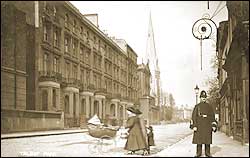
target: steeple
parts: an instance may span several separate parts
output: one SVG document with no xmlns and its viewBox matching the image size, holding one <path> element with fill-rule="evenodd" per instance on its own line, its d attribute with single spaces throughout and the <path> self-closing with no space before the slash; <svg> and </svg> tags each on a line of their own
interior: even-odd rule
<svg viewBox="0 0 250 158">
<path fill-rule="evenodd" d="M 146 51 L 145 62 L 146 60 L 148 64 L 149 62 L 149 66 L 151 74 L 151 81 L 150 86 L 151 90 L 150 95 L 154 97 L 155 97 L 156 101 L 156 105 L 160 105 L 160 71 L 158 63 L 158 59 L 155 46 L 155 41 L 154 36 L 152 19 L 151 15 L 151 11 L 150 10 L 149 17 L 149 23 L 147 39 L 147 44 Z"/>
</svg>

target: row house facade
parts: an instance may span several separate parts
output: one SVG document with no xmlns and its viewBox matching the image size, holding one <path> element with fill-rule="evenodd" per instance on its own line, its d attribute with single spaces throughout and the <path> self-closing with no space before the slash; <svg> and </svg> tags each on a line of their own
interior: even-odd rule
<svg viewBox="0 0 250 158">
<path fill-rule="evenodd" d="M 158 124 L 160 121 L 159 112 L 160 114 L 160 109 L 159 107 L 154 104 L 156 104 L 155 99 L 154 97 L 150 96 L 150 80 L 151 74 L 148 62 L 147 64 L 141 63 L 143 64 L 135 64 L 135 61 L 137 56 L 131 47 L 122 39 L 117 39 L 113 38 L 113 39 L 124 51 L 128 53 L 127 55 L 130 56 L 132 55 L 131 62 L 128 64 L 132 66 L 129 71 L 128 86 L 132 88 L 135 86 L 136 90 L 134 94 L 133 92 L 131 97 L 132 99 L 135 103 L 136 108 L 140 109 L 142 112 L 142 117 L 147 125 L 154 124 Z M 134 85 L 132 87 L 130 85 Z"/>
<path fill-rule="evenodd" d="M 125 51 L 118 46 L 111 38 L 106 35 L 95 25 L 80 13 L 71 3 L 66 1 L 60 2 L 39 1 L 21 2 L 4 2 L 5 8 L 1 3 L 1 7 L 5 15 L 1 17 L 8 23 L 1 23 L 1 37 L 4 42 L 1 42 L 1 56 L 7 58 L 3 58 L 1 63 L 1 84 L 3 88 L 1 90 L 1 109 L 5 109 L 4 114 L 9 113 L 1 117 L 6 131 L 35 128 L 38 129 L 74 127 L 84 126 L 87 120 L 95 114 L 97 114 L 103 122 L 115 125 L 123 124 L 127 117 L 125 107 L 138 105 L 138 101 L 137 55 L 128 44 Z M 17 116 L 15 121 L 11 115 L 8 109 L 14 109 L 14 112 Z M 17 44 L 11 47 L 11 40 L 6 36 L 11 36 Z M 12 21 L 8 19 L 14 18 L 23 20 L 21 23 L 16 20 L 14 26 Z M 19 117 L 20 109 L 24 113 L 22 116 L 30 115 L 23 121 L 24 117 Z M 12 16 L 11 8 L 20 12 Z M 41 122 L 39 127 L 34 119 Z M 24 34 L 20 33 L 19 24 L 22 29 Z M 29 118 L 34 118 L 31 124 Z M 18 65 L 20 61 L 24 65 Z M 14 122 L 18 122 L 18 125 L 14 125 Z M 18 53 L 23 54 L 20 58 Z M 22 15 L 22 18 L 16 17 Z"/>
<path fill-rule="evenodd" d="M 224 132 L 229 136 L 233 136 L 234 139 L 242 142 L 242 144 L 249 142 L 249 76 L 249 1 L 228 1 L 226 5 L 228 9 L 228 20 L 226 21 L 220 22 L 219 26 L 217 30 L 217 55 L 219 63 L 218 68 L 218 75 L 220 91 L 219 110 L 220 130 Z"/>
<path fill-rule="evenodd" d="M 193 109 L 187 106 L 185 106 L 181 105 L 180 107 L 176 106 L 173 108 L 173 116 L 172 120 L 177 121 L 187 121 L 191 119 L 192 117 L 192 113 Z"/>
</svg>

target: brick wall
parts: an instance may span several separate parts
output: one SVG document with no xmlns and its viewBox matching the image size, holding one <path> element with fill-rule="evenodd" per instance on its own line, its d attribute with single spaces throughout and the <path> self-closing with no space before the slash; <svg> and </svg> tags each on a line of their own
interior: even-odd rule
<svg viewBox="0 0 250 158">
<path fill-rule="evenodd" d="M 13 108 L 20 109 L 25 109 L 26 107 L 26 48 L 26 43 L 27 45 L 26 36 L 27 29 L 26 24 L 26 17 L 24 12 L 17 10 L 14 6 L 10 4 L 1 5 L 1 11 L 2 15 L 1 16 L 2 20 L 1 25 L 1 80 L 1 98 L 3 98 L 1 102 L 2 107 L 13 109 Z"/>
</svg>

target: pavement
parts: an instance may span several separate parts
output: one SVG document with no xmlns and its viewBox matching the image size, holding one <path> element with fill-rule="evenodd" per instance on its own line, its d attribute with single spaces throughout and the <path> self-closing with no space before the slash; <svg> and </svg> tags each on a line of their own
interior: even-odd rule
<svg viewBox="0 0 250 158">
<path fill-rule="evenodd" d="M 218 131 L 219 132 L 213 133 L 213 144 L 211 144 L 211 153 L 213 157 L 249 157 L 249 144 L 242 145 L 241 142 L 234 140 L 223 133 Z M 192 139 L 193 135 L 192 134 L 181 139 L 175 143 L 160 151 L 156 152 L 152 152 L 152 154 L 147 156 L 160 157 L 194 157 L 194 156 L 196 152 L 196 145 L 192 143 Z M 85 129 L 75 128 L 77 129 L 73 129 L 53 130 L 47 131 L 25 132 L 21 132 L 5 134 L 1 134 L 1 139 L 9 139 L 14 138 L 31 137 L 42 136 L 55 135 L 66 134 L 79 133 L 83 133 L 88 131 L 89 130 Z M 203 147 L 203 158 L 204 156 L 204 145 Z M 152 147 L 152 151 L 154 151 L 154 147 Z"/>
<path fill-rule="evenodd" d="M 213 133 L 213 142 L 210 147 L 210 150 L 213 157 L 249 157 L 249 144 L 242 145 L 241 142 L 234 140 L 223 133 L 221 132 L 215 132 L 217 133 Z M 188 136 L 158 153 L 151 156 L 178 157 L 194 157 L 196 153 L 196 145 L 192 143 L 193 134 Z M 205 147 L 203 145 L 203 153 L 202 157 L 205 157 L 204 150 Z"/>
<path fill-rule="evenodd" d="M 19 132 L 4 134 L 1 133 L 1 139 L 5 139 L 18 138 L 29 137 L 42 136 L 55 135 L 66 134 L 79 133 L 86 132 L 89 130 L 87 129 L 76 128 L 74 129 L 69 129 L 55 130 L 39 131 L 23 132 Z"/>
</svg>

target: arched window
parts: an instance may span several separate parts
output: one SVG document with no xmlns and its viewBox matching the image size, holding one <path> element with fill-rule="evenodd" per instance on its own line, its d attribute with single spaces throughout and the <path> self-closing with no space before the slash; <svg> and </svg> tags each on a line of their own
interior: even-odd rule
<svg viewBox="0 0 250 158">
<path fill-rule="evenodd" d="M 111 116 L 115 116 L 115 104 L 111 104 L 110 108 L 110 112 Z"/>
<path fill-rule="evenodd" d="M 64 111 L 65 113 L 69 113 L 69 96 L 67 94 L 65 97 L 65 102 L 64 100 L 65 104 Z"/>
<path fill-rule="evenodd" d="M 48 94 L 47 90 L 43 90 L 42 93 L 42 109 L 43 111 L 47 111 L 48 109 Z"/>
</svg>

